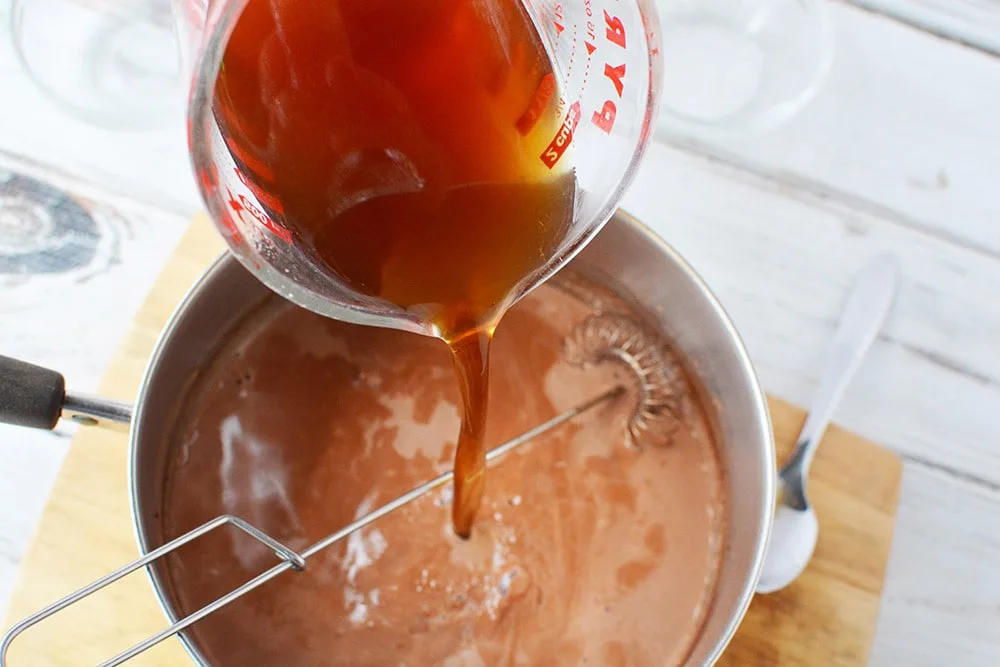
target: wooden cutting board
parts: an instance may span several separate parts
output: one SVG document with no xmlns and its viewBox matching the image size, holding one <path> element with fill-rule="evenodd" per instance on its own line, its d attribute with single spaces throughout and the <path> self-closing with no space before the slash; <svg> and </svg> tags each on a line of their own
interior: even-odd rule
<svg viewBox="0 0 1000 667">
<path fill-rule="evenodd" d="M 810 566 L 795 584 L 780 593 L 756 598 L 738 634 L 720 664 L 733 667 L 786 665 L 851 666 L 866 664 L 874 632 L 897 503 L 901 464 L 896 455 L 836 427 L 830 429 L 814 463 L 810 488 L 821 526 L 819 542 Z M 138 556 L 130 515 L 127 482 L 127 436 L 86 427 L 74 439 L 25 559 L 10 603 L 4 628 L 60 597 Z M 140 571 L 23 634 L 10 649 L 10 667 L 95 665 L 167 625 L 146 576 Z M 203 218 L 190 227 L 135 319 L 100 386 L 101 395 L 133 401 L 147 360 L 161 329 L 183 294 L 222 249 L 222 242 Z M 773 398 L 770 402 L 779 460 L 790 452 L 805 416 L 801 410 Z M 171 639 L 131 663 L 161 667 L 191 664 L 177 639 Z"/>
</svg>

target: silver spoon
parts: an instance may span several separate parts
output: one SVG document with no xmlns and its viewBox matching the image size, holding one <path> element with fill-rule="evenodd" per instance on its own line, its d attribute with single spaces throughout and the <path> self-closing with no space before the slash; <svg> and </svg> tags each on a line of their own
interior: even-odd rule
<svg viewBox="0 0 1000 667">
<path fill-rule="evenodd" d="M 896 260 L 891 255 L 881 255 L 863 269 L 856 280 L 834 337 L 833 349 L 794 451 L 778 474 L 778 501 L 768 549 L 757 588 L 758 593 L 771 593 L 784 588 L 800 575 L 812 556 L 818 537 L 818 525 L 815 513 L 807 498 L 806 483 L 811 462 L 830 421 L 832 414 L 848 383 L 859 367 L 865 354 L 881 328 L 894 297 L 899 270 Z"/>
</svg>

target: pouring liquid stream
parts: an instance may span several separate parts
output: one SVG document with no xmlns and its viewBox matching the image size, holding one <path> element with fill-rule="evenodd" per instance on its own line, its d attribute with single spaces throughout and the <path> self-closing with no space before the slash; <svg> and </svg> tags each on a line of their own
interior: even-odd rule
<svg viewBox="0 0 1000 667">
<path fill-rule="evenodd" d="M 229 150 L 269 214 L 287 228 L 294 244 L 319 268 L 357 292 L 382 299 L 418 315 L 452 350 L 464 408 L 455 461 L 455 487 L 452 520 L 455 533 L 468 538 L 484 492 L 490 342 L 503 313 L 530 285 L 531 278 L 556 254 L 572 223 L 575 186 L 567 155 L 557 169 L 540 158 L 559 128 L 558 93 L 550 61 L 530 18 L 519 3 L 418 0 L 404 2 L 329 0 L 249 0 L 227 46 L 215 89 L 214 112 Z"/>
</svg>

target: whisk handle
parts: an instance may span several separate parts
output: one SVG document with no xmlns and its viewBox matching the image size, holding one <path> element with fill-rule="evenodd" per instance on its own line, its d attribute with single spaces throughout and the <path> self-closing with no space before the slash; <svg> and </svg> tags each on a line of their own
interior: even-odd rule
<svg viewBox="0 0 1000 667">
<path fill-rule="evenodd" d="M 54 428 L 61 416 L 65 397 L 65 381 L 63 376 L 58 372 L 8 357 L 0 356 L 0 422 L 16 425 L 50 430 Z"/>
</svg>

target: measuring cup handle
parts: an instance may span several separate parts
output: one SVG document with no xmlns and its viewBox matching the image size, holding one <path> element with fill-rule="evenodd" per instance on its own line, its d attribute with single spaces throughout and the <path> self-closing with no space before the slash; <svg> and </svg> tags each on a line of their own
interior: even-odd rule
<svg viewBox="0 0 1000 667">
<path fill-rule="evenodd" d="M 65 379 L 60 373 L 25 362 L 0 355 L 0 422 L 16 425 L 50 430 L 54 428 L 61 416 L 65 398 Z"/>
</svg>

